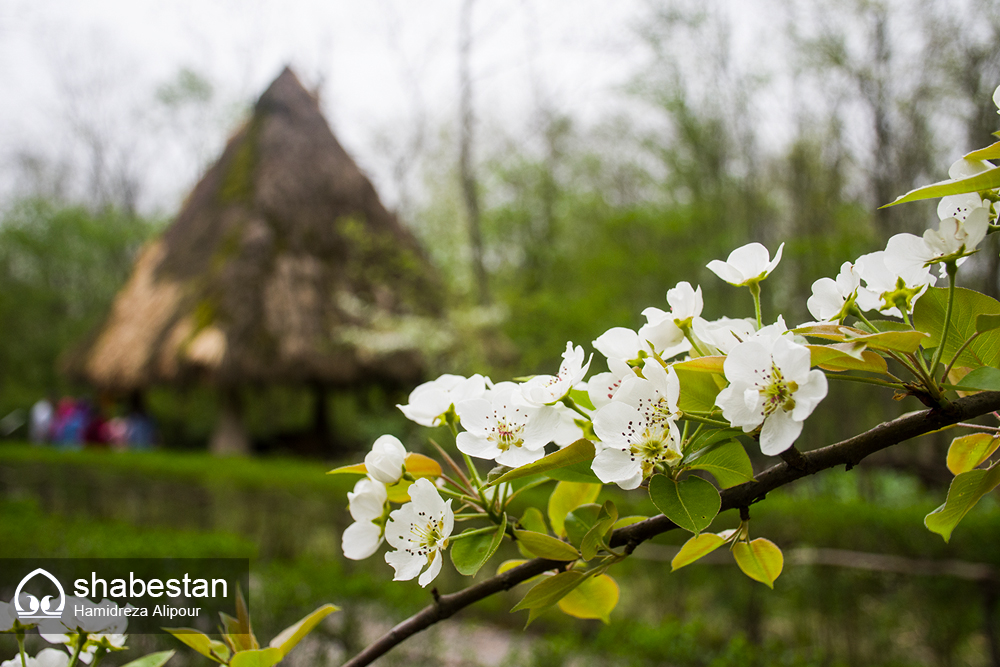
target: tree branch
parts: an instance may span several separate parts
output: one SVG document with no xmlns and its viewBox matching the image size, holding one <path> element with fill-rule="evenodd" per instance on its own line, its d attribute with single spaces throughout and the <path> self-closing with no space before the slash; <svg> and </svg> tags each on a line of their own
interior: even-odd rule
<svg viewBox="0 0 1000 667">
<path fill-rule="evenodd" d="M 909 414 L 877 426 L 852 438 L 794 457 L 795 466 L 782 462 L 758 474 L 755 480 L 722 491 L 722 511 L 748 506 L 761 500 L 770 492 L 810 474 L 841 465 L 849 470 L 870 454 L 955 423 L 975 418 L 1000 409 L 1000 392 L 981 392 L 950 403 L 947 411 L 931 409 Z M 369 664 L 409 637 L 454 614 L 464 608 L 495 593 L 509 589 L 548 570 L 563 566 L 564 562 L 542 559 L 534 559 L 503 573 L 457 592 L 438 597 L 435 602 L 395 627 L 348 662 L 342 667 L 361 667 Z M 661 515 L 616 530 L 611 537 L 611 547 L 624 546 L 629 553 L 642 542 L 675 528 L 675 523 Z"/>
</svg>

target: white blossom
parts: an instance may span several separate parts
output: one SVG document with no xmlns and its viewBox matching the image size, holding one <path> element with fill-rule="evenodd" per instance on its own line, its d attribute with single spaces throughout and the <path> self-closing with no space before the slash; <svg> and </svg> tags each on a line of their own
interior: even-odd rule
<svg viewBox="0 0 1000 667">
<path fill-rule="evenodd" d="M 67 652 L 52 648 L 46 648 L 39 652 L 35 657 L 25 656 L 26 667 L 67 667 L 70 657 Z M 12 659 L 0 662 L 0 667 L 22 667 L 22 662 L 19 654 Z"/>
<path fill-rule="evenodd" d="M 632 368 L 626 363 L 620 359 L 608 358 L 609 371 L 592 376 L 588 382 L 588 395 L 593 405 L 598 409 L 612 400 L 624 379 L 635 374 Z"/>
<path fill-rule="evenodd" d="M 794 342 L 786 335 L 773 335 L 772 331 L 762 336 L 756 336 L 736 346 L 729 354 L 724 363 L 724 372 L 730 383 L 717 397 L 716 404 L 722 409 L 724 417 L 733 425 L 748 433 L 762 426 L 760 437 L 761 451 L 767 455 L 776 455 L 789 448 L 801 432 L 803 422 L 827 394 L 827 379 L 820 370 L 810 370 L 810 353 L 808 348 Z"/>
<path fill-rule="evenodd" d="M 572 342 L 567 342 L 565 351 L 562 356 L 563 360 L 560 366 L 558 375 L 537 375 L 521 385 L 521 392 L 525 399 L 531 404 L 539 406 L 553 403 L 560 400 L 567 395 L 572 388 L 584 378 L 589 368 L 592 358 L 585 360 L 585 354 L 581 345 L 574 348 Z"/>
<path fill-rule="evenodd" d="M 411 501 L 391 513 L 386 528 L 386 539 L 394 550 L 386 553 L 385 561 L 395 569 L 395 581 L 410 580 L 420 574 L 418 582 L 423 588 L 434 579 L 440 571 L 443 559 L 441 551 L 447 548 L 454 524 L 454 515 L 451 508 L 451 500 L 444 501 L 433 484 L 427 478 L 420 478 L 410 486 L 408 491 Z"/>
<path fill-rule="evenodd" d="M 384 484 L 376 480 L 365 478 L 357 482 L 352 492 L 348 493 L 349 510 L 354 521 L 342 534 L 342 547 L 345 557 L 354 560 L 360 560 L 370 557 L 378 549 L 383 539 L 384 528 L 380 523 L 384 516 L 387 499 L 387 491 Z"/>
<path fill-rule="evenodd" d="M 592 463 L 593 472 L 605 483 L 615 483 L 624 489 L 634 489 L 653 472 L 657 464 L 672 465 L 681 458 L 680 433 L 675 424 L 680 388 L 677 377 L 672 369 L 666 370 L 657 362 L 650 362 L 643 368 L 644 378 L 633 376 L 624 380 L 614 399 L 599 410 L 593 418 L 594 429 L 603 445 Z"/>
<path fill-rule="evenodd" d="M 608 359 L 617 359 L 624 362 L 637 361 L 650 355 L 652 351 L 645 339 L 641 338 L 637 332 L 623 327 L 615 327 L 607 331 L 592 342 L 592 346 Z"/>
<path fill-rule="evenodd" d="M 768 276 L 780 261 L 783 249 L 783 242 L 772 261 L 767 248 L 759 243 L 750 243 L 732 251 L 725 262 L 713 260 L 706 266 L 723 280 L 735 286 L 743 286 L 758 282 Z"/>
<path fill-rule="evenodd" d="M 989 227 L 989 211 L 984 207 L 980 206 L 967 212 L 964 219 L 953 217 L 942 219 L 937 230 L 927 229 L 922 236 L 923 240 L 933 254 L 932 260 L 935 259 L 974 251 L 985 236 Z"/>
<path fill-rule="evenodd" d="M 487 379 L 478 373 L 468 378 L 456 375 L 445 374 L 435 380 L 421 384 L 410 393 L 407 405 L 396 405 L 406 417 L 417 424 L 430 427 L 440 425 L 445 415 L 453 405 L 463 400 L 482 397 L 486 390 Z"/>
<path fill-rule="evenodd" d="M 864 283 L 858 290 L 856 304 L 864 311 L 877 310 L 898 317 L 903 316 L 897 306 L 904 302 L 909 310 L 926 288 L 936 282 L 936 278 L 924 264 L 931 258 L 931 252 L 921 238 L 906 234 L 900 234 L 891 238 L 886 250 L 862 255 L 855 263 L 855 268 Z"/>
<path fill-rule="evenodd" d="M 851 262 L 844 262 L 836 279 L 823 277 L 812 284 L 812 295 L 807 301 L 807 308 L 814 318 L 820 321 L 828 321 L 842 320 L 845 315 L 845 308 L 854 298 L 860 285 L 860 276 Z"/>
<path fill-rule="evenodd" d="M 695 338 L 713 348 L 705 351 L 710 353 L 716 351 L 721 354 L 726 354 L 739 343 L 754 335 L 756 331 L 756 325 L 753 319 L 734 319 L 723 317 L 717 320 L 707 321 L 699 318 L 694 321 L 693 327 Z"/>
<path fill-rule="evenodd" d="M 382 435 L 373 444 L 372 450 L 365 457 L 365 466 L 369 476 L 373 479 L 387 485 L 396 484 L 404 473 L 404 464 L 407 453 L 403 445 L 394 435 Z"/>
<path fill-rule="evenodd" d="M 457 444 L 459 450 L 474 457 L 494 460 L 501 465 L 516 467 L 535 461 L 544 455 L 544 446 L 553 440 L 559 426 L 559 415 L 552 407 L 532 405 L 525 400 L 516 384 L 505 382 L 496 384 L 483 398 L 464 401 L 456 405 L 456 410 L 466 431 L 458 433 Z"/>
<path fill-rule="evenodd" d="M 685 330 L 691 327 L 693 319 L 700 318 L 703 306 L 703 300 L 700 286 L 696 289 L 686 282 L 681 282 L 667 292 L 667 300 L 672 309 L 668 313 L 656 307 L 646 308 L 642 313 L 648 321 L 638 332 L 639 337 L 650 344 L 662 358 L 668 359 L 691 349 L 691 345 L 685 336 Z"/>
</svg>

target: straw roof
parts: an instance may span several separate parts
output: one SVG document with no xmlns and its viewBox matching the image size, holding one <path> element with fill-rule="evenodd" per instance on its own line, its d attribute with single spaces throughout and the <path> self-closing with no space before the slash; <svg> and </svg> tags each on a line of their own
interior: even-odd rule
<svg viewBox="0 0 1000 667">
<path fill-rule="evenodd" d="M 261 96 L 249 121 L 230 139 L 221 157 L 204 175 L 169 228 L 140 254 L 130 280 L 116 298 L 111 315 L 83 359 L 84 376 L 99 386 L 130 391 L 154 383 L 205 380 L 224 386 L 255 382 L 319 382 L 329 385 L 349 385 L 372 381 L 407 383 L 418 380 L 423 365 L 420 342 L 427 340 L 444 302 L 442 285 L 415 240 L 382 205 L 372 185 L 335 138 L 320 111 L 318 103 L 287 67 Z"/>
</svg>

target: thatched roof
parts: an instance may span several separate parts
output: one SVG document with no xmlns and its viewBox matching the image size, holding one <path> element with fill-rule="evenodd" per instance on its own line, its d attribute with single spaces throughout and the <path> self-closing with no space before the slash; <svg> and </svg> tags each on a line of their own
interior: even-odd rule
<svg viewBox="0 0 1000 667">
<path fill-rule="evenodd" d="M 258 100 L 250 120 L 230 139 L 220 159 L 205 173 L 164 235 L 142 251 L 129 281 L 117 297 L 112 313 L 83 360 L 85 377 L 102 388 L 135 389 L 152 383 L 206 380 L 222 385 L 282 381 L 347 385 L 369 381 L 413 382 L 423 369 L 417 339 L 427 339 L 427 323 L 438 316 L 444 300 L 440 281 L 415 240 L 382 205 L 374 189 L 330 131 L 315 99 L 286 68 Z"/>
</svg>

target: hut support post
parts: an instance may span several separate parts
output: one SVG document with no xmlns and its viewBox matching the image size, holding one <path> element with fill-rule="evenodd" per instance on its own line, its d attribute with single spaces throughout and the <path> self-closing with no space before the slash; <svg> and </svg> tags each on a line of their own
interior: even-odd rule
<svg viewBox="0 0 1000 667">
<path fill-rule="evenodd" d="M 313 427 L 314 435 L 318 441 L 320 446 L 325 453 L 329 447 L 331 438 L 330 431 L 329 392 L 327 385 L 318 381 L 311 384 L 314 402 L 313 413 Z"/>
<path fill-rule="evenodd" d="M 220 409 L 218 419 L 210 443 L 210 450 L 215 456 L 246 455 L 250 453 L 250 442 L 243 423 L 242 401 L 239 391 L 235 388 L 229 387 L 220 390 Z"/>
</svg>

